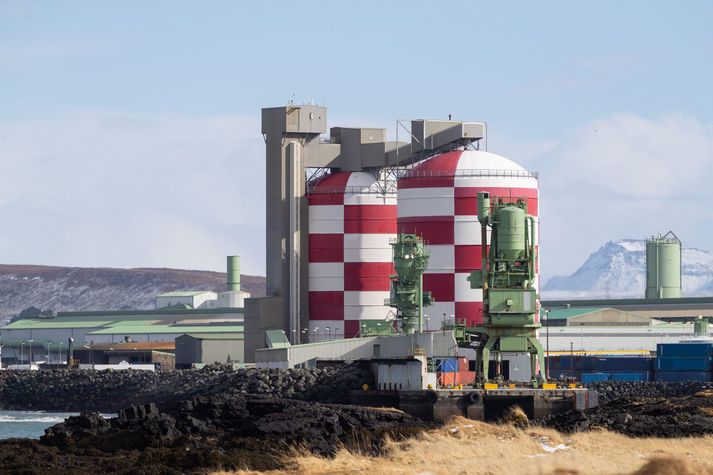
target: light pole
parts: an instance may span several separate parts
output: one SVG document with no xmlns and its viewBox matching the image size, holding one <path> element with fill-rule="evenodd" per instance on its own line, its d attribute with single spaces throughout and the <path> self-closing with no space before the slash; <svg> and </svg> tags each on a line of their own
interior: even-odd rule
<svg viewBox="0 0 713 475">
<path fill-rule="evenodd" d="M 24 360 L 24 347 L 25 343 L 23 340 L 21 343 L 21 351 L 20 364 L 23 364 Z"/>
<path fill-rule="evenodd" d="M 367 336 L 366 335 L 366 330 L 367 326 L 366 323 L 362 323 L 361 326 L 361 332 L 360 336 L 363 337 Z"/>
<path fill-rule="evenodd" d="M 548 318 L 550 309 L 546 307 L 545 312 L 544 319 L 546 327 L 546 347 L 545 370 L 545 378 L 549 381 L 550 377 L 549 372 L 550 363 L 549 356 L 550 358 L 549 351 L 549 325 Z"/>
<path fill-rule="evenodd" d="M 429 316 L 424 314 L 424 318 L 426 323 L 426 331 L 429 331 L 429 320 L 430 320 Z"/>
<path fill-rule="evenodd" d="M 313 338 L 313 342 L 319 341 L 319 327 L 315 326 L 313 330 L 314 335 L 316 335 Z"/>
<path fill-rule="evenodd" d="M 51 364 L 50 356 L 50 352 L 51 342 L 48 342 L 47 347 L 47 364 Z"/>
<path fill-rule="evenodd" d="M 59 357 L 58 364 L 62 365 L 62 342 L 60 341 L 58 345 L 59 345 Z"/>
<path fill-rule="evenodd" d="M 326 329 L 328 337 L 328 338 L 326 339 L 331 340 L 331 329 L 328 325 L 326 328 Z"/>
<path fill-rule="evenodd" d="M 305 335 L 307 335 L 307 340 L 309 340 L 308 330 L 306 329 L 302 329 L 301 331 L 302 337 L 301 335 L 301 340 L 303 343 L 305 339 Z"/>
<path fill-rule="evenodd" d="M 32 353 L 32 342 L 34 341 L 33 339 L 29 339 L 28 341 L 29 345 L 29 368 L 31 371 L 32 367 L 33 356 Z"/>
<path fill-rule="evenodd" d="M 297 337 L 296 333 L 297 331 L 296 329 L 292 329 L 292 343 L 293 345 L 297 343 Z"/>
<path fill-rule="evenodd" d="M 334 339 L 338 339 L 338 335 L 339 327 L 335 327 L 334 332 Z"/>
</svg>

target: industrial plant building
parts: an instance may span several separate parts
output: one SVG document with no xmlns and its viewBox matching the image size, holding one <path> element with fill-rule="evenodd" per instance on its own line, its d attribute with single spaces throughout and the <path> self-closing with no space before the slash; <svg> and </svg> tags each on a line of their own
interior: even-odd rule
<svg viewBox="0 0 713 475">
<path fill-rule="evenodd" d="M 500 290 L 506 314 L 520 304 L 530 336 L 516 333 L 502 341 L 509 350 L 502 362 L 512 380 L 527 381 L 533 378 L 532 354 L 652 354 L 659 345 L 692 337 L 695 318 L 713 314 L 713 298 L 686 298 L 681 295 L 680 240 L 672 233 L 654 236 L 647 241 L 647 286 L 640 299 L 563 301 L 539 301 L 539 175 L 502 156 L 480 149 L 487 130 L 484 123 L 447 120 L 414 120 L 397 124 L 407 141 L 387 141 L 385 129 L 327 127 L 327 109 L 315 105 L 290 105 L 262 110 L 262 131 L 266 145 L 266 261 L 267 297 L 255 298 L 240 290 L 239 257 L 227 257 L 227 292 L 179 290 L 157 295 L 154 310 L 121 312 L 62 312 L 55 317 L 19 320 L 0 329 L 4 360 L 28 362 L 30 344 L 34 347 L 33 362 L 60 353 L 70 338 L 75 340 L 74 351 L 81 363 L 151 362 L 165 368 L 185 368 L 212 362 L 250 364 L 273 368 L 299 367 L 359 359 L 394 361 L 422 355 L 429 363 L 462 358 L 472 373 L 477 351 L 459 344 L 463 329 L 482 327 L 489 317 L 482 284 L 488 252 L 495 246 L 492 228 L 483 224 L 501 207 L 520 212 L 529 229 L 511 228 L 528 241 L 512 263 L 515 274 L 528 267 L 530 274 L 516 291 Z M 406 234 L 422 244 L 424 262 L 419 291 L 420 322 L 414 334 L 400 335 L 395 290 L 395 244 Z"/>
</svg>

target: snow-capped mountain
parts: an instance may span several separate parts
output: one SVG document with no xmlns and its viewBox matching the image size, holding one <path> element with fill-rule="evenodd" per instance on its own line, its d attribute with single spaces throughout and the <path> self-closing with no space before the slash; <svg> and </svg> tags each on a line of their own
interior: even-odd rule
<svg viewBox="0 0 713 475">
<path fill-rule="evenodd" d="M 645 240 L 625 239 L 607 243 L 591 255 L 578 270 L 569 276 L 556 276 L 547 281 L 542 290 L 542 298 L 550 300 L 561 299 L 629 298 L 644 298 L 646 284 L 646 269 Z M 682 279 L 683 295 L 689 297 L 713 295 L 713 255 L 707 251 L 685 247 L 682 251 Z"/>
</svg>

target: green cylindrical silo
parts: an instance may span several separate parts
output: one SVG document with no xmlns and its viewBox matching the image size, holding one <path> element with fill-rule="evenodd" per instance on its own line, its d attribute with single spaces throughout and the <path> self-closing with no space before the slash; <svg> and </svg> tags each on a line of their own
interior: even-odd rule
<svg viewBox="0 0 713 475">
<path fill-rule="evenodd" d="M 646 268 L 647 284 L 645 297 L 650 299 L 665 298 L 680 298 L 682 294 L 681 283 L 681 243 L 673 233 L 670 232 L 664 236 L 659 235 L 646 240 Z"/>
<path fill-rule="evenodd" d="M 240 256 L 227 256 L 227 287 L 228 291 L 240 291 Z"/>
<path fill-rule="evenodd" d="M 498 251 L 503 258 L 510 259 L 518 258 L 525 255 L 526 247 L 526 232 L 525 228 L 526 222 L 526 213 L 522 208 L 514 206 L 504 206 L 498 210 L 497 239 Z"/>
</svg>

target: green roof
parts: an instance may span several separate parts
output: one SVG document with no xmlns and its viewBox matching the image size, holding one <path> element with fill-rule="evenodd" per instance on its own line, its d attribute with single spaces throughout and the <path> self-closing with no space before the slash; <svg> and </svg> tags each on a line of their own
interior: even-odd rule
<svg viewBox="0 0 713 475">
<path fill-rule="evenodd" d="M 90 335 L 104 335 L 119 334 L 123 335 L 134 334 L 160 334 L 183 333 L 219 333 L 223 332 L 230 333 L 238 333 L 243 332 L 243 325 L 198 325 L 194 326 L 188 325 L 164 325 L 156 324 L 154 325 L 127 325 L 111 326 L 87 333 Z"/>
<path fill-rule="evenodd" d="M 593 313 L 598 311 L 605 310 L 605 308 L 589 307 L 574 307 L 570 308 L 562 308 L 554 309 L 550 310 L 547 316 L 548 320 L 558 320 L 567 319 L 578 316 Z M 542 318 L 544 318 L 545 312 L 545 307 L 541 307 L 540 314 Z"/>
<path fill-rule="evenodd" d="M 166 298 L 185 297 L 191 297 L 199 295 L 206 293 L 213 293 L 215 292 L 206 290 L 204 291 L 176 291 L 163 293 L 158 295 L 157 298 L 166 297 Z"/>
<path fill-rule="evenodd" d="M 37 329 L 58 329 L 81 328 L 93 328 L 105 326 L 113 322 L 106 320 L 92 320 L 82 319 L 78 321 L 74 320 L 68 320 L 62 319 L 58 320 L 52 319 L 20 319 L 2 328 L 2 330 L 14 330 Z"/>
<path fill-rule="evenodd" d="M 244 339 L 244 334 L 241 332 L 234 332 L 230 333 L 209 333 L 201 334 L 191 333 L 187 333 L 181 336 L 188 336 L 196 339 L 207 340 L 217 340 L 240 339 Z"/>
</svg>

